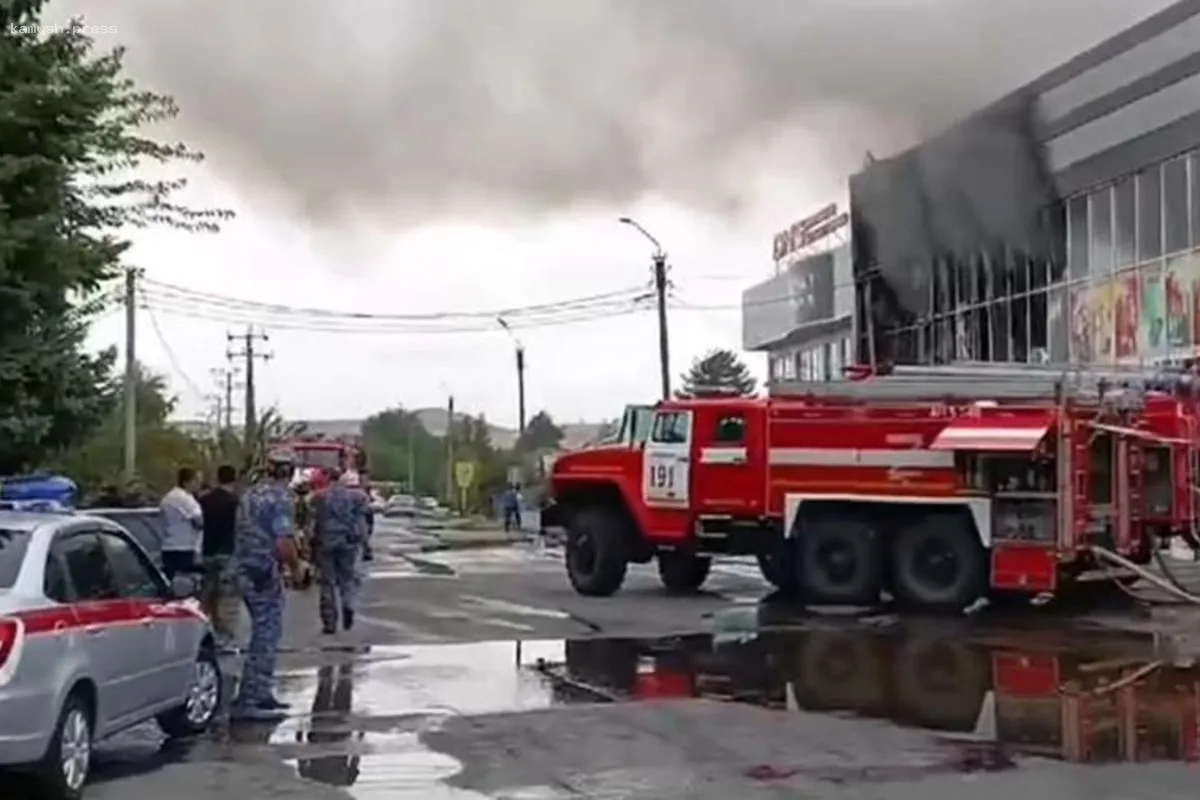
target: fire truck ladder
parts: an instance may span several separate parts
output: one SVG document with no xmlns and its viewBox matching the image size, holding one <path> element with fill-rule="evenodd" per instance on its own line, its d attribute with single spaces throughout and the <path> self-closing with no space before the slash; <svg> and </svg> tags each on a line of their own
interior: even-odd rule
<svg viewBox="0 0 1200 800">
<path fill-rule="evenodd" d="M 968 362 L 942 366 L 897 366 L 891 374 L 860 379 L 841 378 L 828 381 L 786 381 L 769 384 L 768 391 L 771 397 L 809 397 L 902 402 L 907 401 L 956 399 L 968 401 L 1071 401 L 1094 404 L 1109 400 L 1118 406 L 1138 407 L 1148 391 L 1159 390 L 1166 391 L 1171 382 L 1182 380 L 1184 375 L 1153 368 L 1091 367 L 1072 369 L 1039 365 L 1018 365 Z"/>
</svg>

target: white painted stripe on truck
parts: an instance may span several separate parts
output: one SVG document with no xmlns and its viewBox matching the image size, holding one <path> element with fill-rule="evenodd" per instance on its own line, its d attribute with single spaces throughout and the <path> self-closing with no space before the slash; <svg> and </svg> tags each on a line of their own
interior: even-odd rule
<svg viewBox="0 0 1200 800">
<path fill-rule="evenodd" d="M 863 449 L 841 448 L 771 448 L 769 452 L 769 464 L 773 466 L 849 466 L 892 468 L 952 468 L 954 464 L 954 453 L 946 451 L 939 452 L 920 449 Z"/>
<path fill-rule="evenodd" d="M 701 449 L 700 460 L 701 464 L 745 464 L 747 460 L 747 451 L 745 447 L 709 447 Z"/>
</svg>

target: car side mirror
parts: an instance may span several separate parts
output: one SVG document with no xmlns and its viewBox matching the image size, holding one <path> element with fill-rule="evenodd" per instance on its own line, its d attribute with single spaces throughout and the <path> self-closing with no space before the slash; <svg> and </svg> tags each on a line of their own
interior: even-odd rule
<svg viewBox="0 0 1200 800">
<path fill-rule="evenodd" d="M 199 596 L 201 589 L 201 583 L 198 576 L 189 574 L 177 574 L 170 580 L 170 593 L 172 598 L 178 600 L 190 599 Z"/>
</svg>

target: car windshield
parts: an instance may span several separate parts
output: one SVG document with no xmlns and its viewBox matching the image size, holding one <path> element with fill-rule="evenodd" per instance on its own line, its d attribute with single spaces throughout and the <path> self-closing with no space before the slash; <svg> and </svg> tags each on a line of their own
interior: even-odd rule
<svg viewBox="0 0 1200 800">
<path fill-rule="evenodd" d="M 341 465 L 341 451 L 333 448 L 301 448 L 297 450 L 297 455 L 300 465 L 305 468 L 338 469 Z"/>
<path fill-rule="evenodd" d="M 23 561 L 29 538 L 28 531 L 5 529 L 0 529 L 0 589 L 7 589 L 12 587 L 15 583 Z"/>
</svg>

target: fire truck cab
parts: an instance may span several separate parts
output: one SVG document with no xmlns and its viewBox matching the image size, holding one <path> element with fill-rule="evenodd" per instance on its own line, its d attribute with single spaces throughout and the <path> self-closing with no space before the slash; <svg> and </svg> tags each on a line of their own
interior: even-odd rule
<svg viewBox="0 0 1200 800">
<path fill-rule="evenodd" d="M 995 593 L 1056 594 L 1075 584 L 1127 577 L 1096 561 L 1097 547 L 1139 564 L 1148 561 L 1157 537 L 1189 533 L 1195 521 L 1196 401 L 1190 376 L 1135 375 L 1129 371 L 1065 373 L 1047 368 L 973 365 L 950 368 L 917 368 L 832 382 L 776 385 L 768 398 L 680 399 L 628 409 L 619 436 L 609 443 L 565 455 L 554 464 L 546 522 L 567 528 L 567 572 L 577 592 L 605 596 L 619 590 L 628 565 L 657 559 L 661 580 L 670 591 L 692 591 L 704 584 L 714 555 L 755 555 L 767 581 L 811 604 L 860 605 L 876 603 L 883 593 L 911 607 L 959 609 Z"/>
</svg>

